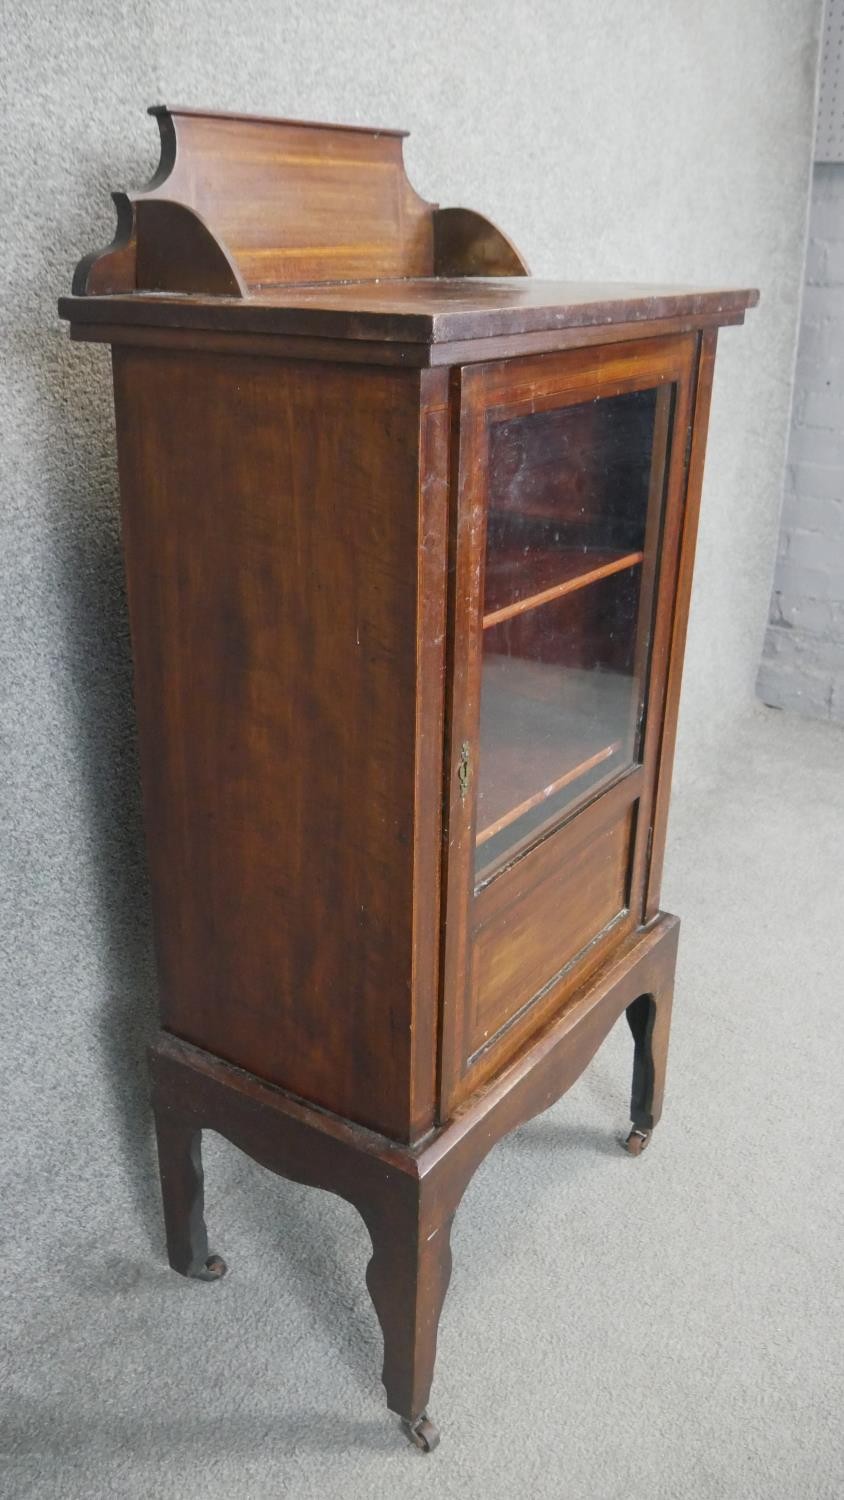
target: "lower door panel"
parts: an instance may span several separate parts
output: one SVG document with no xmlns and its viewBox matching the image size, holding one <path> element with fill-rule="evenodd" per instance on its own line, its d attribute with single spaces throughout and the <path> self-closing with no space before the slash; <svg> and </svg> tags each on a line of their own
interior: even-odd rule
<svg viewBox="0 0 844 1500">
<path fill-rule="evenodd" d="M 469 1039 L 470 1063 L 479 1051 L 494 1042 L 500 1031 L 542 997 L 600 937 L 622 922 L 628 913 L 630 872 L 635 822 L 635 805 L 618 811 L 618 797 L 601 798 L 588 815 L 575 819 L 572 827 L 561 829 L 482 891 L 475 902 L 470 962 L 472 1027 Z"/>
</svg>

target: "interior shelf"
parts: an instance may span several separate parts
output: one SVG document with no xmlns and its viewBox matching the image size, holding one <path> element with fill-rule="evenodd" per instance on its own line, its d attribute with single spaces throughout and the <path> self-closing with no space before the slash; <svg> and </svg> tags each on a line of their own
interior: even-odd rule
<svg viewBox="0 0 844 1500">
<path fill-rule="evenodd" d="M 608 773 L 620 765 L 628 738 L 630 679 L 620 673 L 566 669 L 516 658 L 495 656 L 485 659 L 481 711 L 481 744 L 483 748 L 479 782 L 477 846 L 484 844 L 519 819 L 602 765 Z"/>
<path fill-rule="evenodd" d="M 495 821 L 484 828 L 477 834 L 476 843 L 482 845 L 517 819 L 554 795 L 586 773 L 614 756 L 620 748 L 620 740 L 601 748 L 569 768 L 565 772 L 539 791 L 530 795 L 517 805 L 510 808 Z"/>
<path fill-rule="evenodd" d="M 558 547 L 538 548 L 514 544 L 504 547 L 495 547 L 486 565 L 484 629 L 601 580 L 613 574 L 642 563 L 644 552 L 612 549 L 562 549 Z"/>
</svg>

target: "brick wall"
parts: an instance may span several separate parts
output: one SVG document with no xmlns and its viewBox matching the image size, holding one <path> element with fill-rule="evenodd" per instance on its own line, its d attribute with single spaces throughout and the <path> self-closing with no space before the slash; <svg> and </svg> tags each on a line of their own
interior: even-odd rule
<svg viewBox="0 0 844 1500">
<path fill-rule="evenodd" d="M 770 613 L 758 680 L 758 693 L 765 703 L 811 716 L 844 721 L 844 163 L 815 164 L 804 293 L 779 548 Z"/>
</svg>

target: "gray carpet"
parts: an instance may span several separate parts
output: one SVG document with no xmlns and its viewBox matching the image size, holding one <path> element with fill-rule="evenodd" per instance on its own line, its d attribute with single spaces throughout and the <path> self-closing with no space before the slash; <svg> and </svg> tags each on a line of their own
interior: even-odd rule
<svg viewBox="0 0 844 1500">
<path fill-rule="evenodd" d="M 368 1238 L 352 1210 L 336 1199 L 275 1180 L 214 1139 L 206 1152 L 212 1243 L 230 1259 L 230 1276 L 217 1287 L 184 1282 L 167 1270 L 147 1137 L 130 1110 L 113 1180 L 52 1180 L 41 1208 L 48 1227 L 52 1195 L 80 1229 L 72 1243 L 36 1247 L 13 1237 L 6 1253 L 2 1495 L 12 1497 L 153 1497 L 164 1500 L 247 1500 L 251 1497 L 528 1497 L 576 1500 L 838 1500 L 844 1494 L 842 1200 L 844 733 L 758 709 L 714 770 L 711 786 L 689 775 L 674 804 L 664 903 L 685 917 L 666 1116 L 647 1155 L 633 1162 L 614 1143 L 625 1123 L 631 1048 L 620 1027 L 566 1099 L 494 1151 L 470 1188 L 454 1229 L 455 1272 L 445 1309 L 431 1410 L 444 1431 L 440 1450 L 426 1459 L 404 1444 L 378 1385 L 379 1337 L 362 1281 Z M 38 1120 L 30 1120 L 33 1162 L 39 1157 Z"/>
</svg>

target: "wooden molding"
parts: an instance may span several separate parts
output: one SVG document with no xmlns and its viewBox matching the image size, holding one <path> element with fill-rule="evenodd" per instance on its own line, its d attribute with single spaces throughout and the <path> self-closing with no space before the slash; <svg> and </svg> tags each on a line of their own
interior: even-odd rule
<svg viewBox="0 0 844 1500">
<path fill-rule="evenodd" d="M 530 272 L 526 262 L 509 238 L 493 223 L 477 212 L 464 208 L 441 208 L 434 211 L 434 274 L 443 277 L 468 276 L 528 276 Z"/>
<path fill-rule="evenodd" d="M 159 124 L 162 158 L 150 183 L 139 192 L 115 195 L 119 226 L 108 249 L 86 256 L 77 266 L 73 289 L 77 295 L 156 290 L 242 297 L 260 286 L 430 275 L 433 269 L 433 205 L 418 196 L 407 178 L 402 157 L 402 134 L 391 131 L 220 114 L 155 106 L 150 110 Z"/>
<path fill-rule="evenodd" d="M 136 279 L 138 287 L 148 291 L 182 292 L 199 284 L 204 293 L 243 298 L 248 290 L 226 247 L 216 238 L 199 213 L 181 203 L 159 198 L 142 199 L 135 206 L 137 232 Z"/>
<path fill-rule="evenodd" d="M 125 192 L 115 192 L 111 194 L 117 214 L 117 224 L 113 241 L 104 248 L 90 252 L 78 262 L 73 275 L 72 291 L 75 296 L 116 294 L 136 289 L 135 267 L 137 247 L 134 204 Z"/>
<path fill-rule="evenodd" d="M 112 244 L 81 259 L 72 281 L 74 294 L 84 296 L 156 291 L 242 298 L 267 287 L 439 276 L 527 275 L 527 265 L 504 234 L 480 215 L 464 209 L 441 210 L 418 195 L 407 178 L 403 160 L 403 132 L 153 106 L 161 137 L 161 159 L 152 180 L 138 192 L 113 194 L 118 223 Z"/>
</svg>

